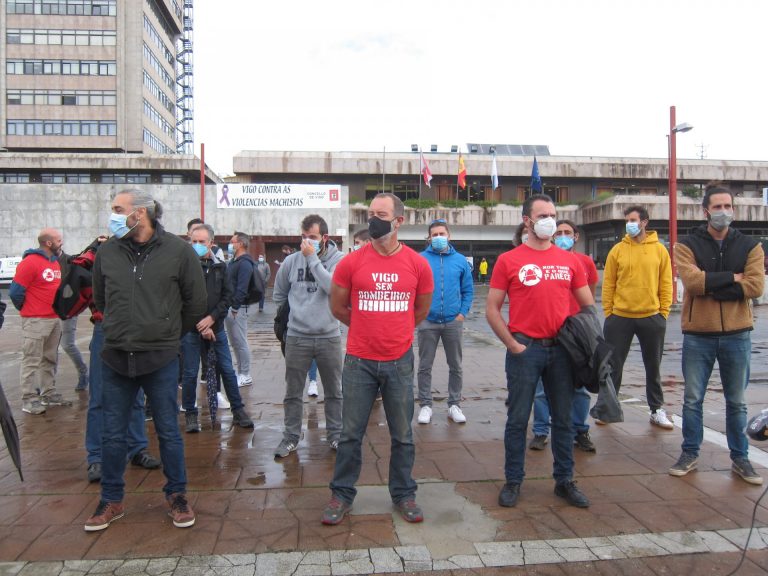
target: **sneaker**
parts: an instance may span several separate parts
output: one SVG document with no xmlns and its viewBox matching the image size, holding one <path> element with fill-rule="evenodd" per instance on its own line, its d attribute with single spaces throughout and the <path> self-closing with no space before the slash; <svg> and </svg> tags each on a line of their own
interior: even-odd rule
<svg viewBox="0 0 768 576">
<path fill-rule="evenodd" d="M 186 422 L 185 431 L 187 433 L 198 433 L 201 429 L 198 418 L 198 413 L 186 412 L 185 415 L 185 424 Z"/>
<path fill-rule="evenodd" d="M 84 391 L 88 389 L 89 383 L 88 377 L 87 373 L 83 373 L 79 375 L 78 382 L 75 389 L 77 391 Z"/>
<path fill-rule="evenodd" d="M 234 425 L 244 428 L 254 428 L 254 424 L 252 420 L 248 415 L 245 410 L 241 407 L 232 411 Z"/>
<path fill-rule="evenodd" d="M 683 476 L 696 469 L 698 462 L 698 458 L 699 457 L 687 452 L 682 452 L 678 460 L 668 471 L 670 475 L 679 477 Z"/>
<path fill-rule="evenodd" d="M 556 484 L 554 491 L 555 495 L 566 500 L 570 505 L 581 508 L 586 508 L 590 506 L 590 501 L 577 487 L 575 482 L 573 480 Z"/>
<path fill-rule="evenodd" d="M 100 482 L 102 474 L 101 463 L 99 462 L 94 462 L 89 465 L 87 470 L 87 474 L 88 482 L 91 483 Z"/>
<path fill-rule="evenodd" d="M 342 521 L 347 513 L 351 511 L 352 507 L 352 504 L 348 504 L 338 499 L 334 495 L 323 511 L 321 518 L 322 525 L 337 525 Z"/>
<path fill-rule="evenodd" d="M 313 380 L 310 380 L 308 386 L 307 395 L 310 397 L 317 397 L 318 395 L 318 390 L 317 381 Z"/>
<path fill-rule="evenodd" d="M 545 449 L 545 447 L 548 442 L 548 435 L 535 435 L 530 442 L 528 448 L 532 450 L 540 451 Z"/>
<path fill-rule="evenodd" d="M 578 432 L 574 440 L 574 444 L 583 451 L 587 452 L 596 453 L 596 448 L 590 437 L 589 432 L 585 431 L 586 432 Z"/>
<path fill-rule="evenodd" d="M 187 501 L 185 494 L 181 493 L 172 494 L 167 497 L 167 502 L 170 508 L 168 514 L 171 518 L 175 527 L 182 528 L 191 527 L 195 522 L 195 515 L 191 507 Z"/>
<path fill-rule="evenodd" d="M 225 395 L 221 392 L 217 392 L 217 403 L 219 408 L 224 409 L 228 409 L 230 408 L 230 404 L 228 400 Z"/>
<path fill-rule="evenodd" d="M 155 469 L 160 468 L 161 464 L 160 460 L 150 455 L 147 451 L 143 450 L 136 453 L 131 459 L 131 464 L 135 466 L 141 467 L 145 469 Z"/>
<path fill-rule="evenodd" d="M 503 507 L 513 507 L 515 506 L 519 495 L 520 485 L 519 483 L 506 483 L 499 494 L 498 501 L 499 505 Z"/>
<path fill-rule="evenodd" d="M 283 439 L 275 450 L 274 454 L 276 457 L 283 458 L 288 456 L 291 452 L 296 451 L 298 443 L 294 441 L 290 441 Z"/>
<path fill-rule="evenodd" d="M 86 522 L 84 527 L 85 531 L 100 531 L 105 529 L 114 521 L 124 516 L 124 507 L 122 502 L 108 502 L 100 501 L 99 505 L 94 513 Z"/>
<path fill-rule="evenodd" d="M 431 420 L 432 414 L 432 410 L 430 406 L 422 406 L 420 409 L 417 420 L 418 424 L 429 424 Z"/>
<path fill-rule="evenodd" d="M 456 423 L 466 423 L 467 420 L 466 417 L 458 405 L 452 405 L 449 409 L 449 417 Z"/>
<path fill-rule="evenodd" d="M 53 393 L 46 395 L 41 395 L 40 400 L 43 406 L 71 406 L 72 402 L 64 399 L 60 393 Z"/>
<path fill-rule="evenodd" d="M 607 423 L 599 419 L 595 418 L 593 418 L 594 421 L 596 425 L 603 426 L 607 425 Z"/>
<path fill-rule="evenodd" d="M 746 458 L 739 458 L 734 460 L 733 459 L 731 471 L 748 483 L 756 485 L 763 485 L 763 478 L 756 473 L 750 461 Z"/>
<path fill-rule="evenodd" d="M 46 409 L 39 399 L 35 398 L 23 400 L 22 411 L 34 415 L 40 415 L 45 413 Z"/>
<path fill-rule="evenodd" d="M 668 418 L 666 414 L 665 410 L 660 408 L 650 414 L 650 423 L 665 429 L 673 429 L 674 425 Z"/>
<path fill-rule="evenodd" d="M 417 523 L 422 522 L 424 518 L 422 510 L 416 503 L 414 499 L 410 498 L 394 504 L 395 507 L 406 521 L 410 523 Z"/>
<path fill-rule="evenodd" d="M 334 451 L 337 451 L 338 449 L 339 444 L 339 440 L 331 440 L 329 444 L 331 449 Z"/>
<path fill-rule="evenodd" d="M 238 375 L 237 379 L 238 387 L 243 387 L 252 385 L 253 381 L 251 375 L 239 374 Z"/>
</svg>

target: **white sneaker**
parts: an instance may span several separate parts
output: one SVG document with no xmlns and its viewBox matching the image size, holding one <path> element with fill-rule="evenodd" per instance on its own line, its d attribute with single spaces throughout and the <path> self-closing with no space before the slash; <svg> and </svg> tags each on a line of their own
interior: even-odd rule
<svg viewBox="0 0 768 576">
<path fill-rule="evenodd" d="M 313 397 L 317 397 L 318 395 L 318 390 L 317 381 L 313 380 L 310 380 L 308 385 L 307 394 L 308 396 Z"/>
<path fill-rule="evenodd" d="M 458 405 L 452 405 L 449 409 L 449 416 L 454 422 L 459 423 L 466 423 L 467 419 Z"/>
<path fill-rule="evenodd" d="M 221 392 L 217 392 L 218 406 L 219 408 L 224 409 L 228 409 L 230 408 L 230 404 L 225 395 Z"/>
<path fill-rule="evenodd" d="M 252 385 L 253 380 L 251 376 L 250 375 L 242 374 L 238 374 L 237 380 L 238 384 L 238 387 L 243 387 Z"/>
<path fill-rule="evenodd" d="M 420 409 L 417 420 L 419 424 L 429 424 L 431 420 L 432 414 L 432 408 L 428 406 L 424 406 Z"/>
<path fill-rule="evenodd" d="M 655 413 L 650 414 L 650 423 L 651 423 L 665 429 L 673 429 L 674 425 L 668 418 L 664 409 L 659 409 Z"/>
</svg>

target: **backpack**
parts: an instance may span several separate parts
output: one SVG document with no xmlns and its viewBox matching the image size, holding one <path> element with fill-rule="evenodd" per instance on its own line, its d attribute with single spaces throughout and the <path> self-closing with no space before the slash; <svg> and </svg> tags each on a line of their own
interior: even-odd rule
<svg viewBox="0 0 768 576">
<path fill-rule="evenodd" d="M 290 306 L 288 300 L 286 300 L 278 307 L 274 322 L 274 331 L 275 335 L 281 344 L 281 350 L 284 356 L 285 354 L 285 347 L 290 311 Z"/>
<path fill-rule="evenodd" d="M 87 308 L 92 298 L 92 280 L 91 271 L 79 265 L 71 265 L 62 279 L 59 287 L 56 292 L 53 304 L 53 310 L 62 320 L 66 320 L 75 317 Z"/>
<path fill-rule="evenodd" d="M 245 300 L 245 304 L 251 305 L 260 302 L 264 295 L 266 288 L 264 280 L 256 265 L 252 263 L 252 272 L 248 287 L 248 291 Z"/>
</svg>

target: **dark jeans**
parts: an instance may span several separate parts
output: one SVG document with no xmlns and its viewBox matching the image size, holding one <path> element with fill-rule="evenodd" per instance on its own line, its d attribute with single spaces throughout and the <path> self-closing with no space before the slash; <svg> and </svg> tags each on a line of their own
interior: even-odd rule
<svg viewBox="0 0 768 576">
<path fill-rule="evenodd" d="M 415 453 L 411 424 L 414 410 L 413 379 L 414 356 L 411 348 L 400 359 L 387 362 L 368 360 L 347 354 L 345 358 L 342 379 L 343 406 L 342 415 L 342 431 L 335 464 L 334 475 L 330 488 L 337 498 L 347 503 L 353 502 L 357 492 L 354 486 L 359 477 L 362 461 L 361 447 L 372 408 L 380 389 L 391 438 L 391 452 L 389 470 L 389 490 L 392 501 L 396 503 L 412 498 L 415 494 L 417 487 L 412 475 Z"/>
<path fill-rule="evenodd" d="M 573 444 L 574 432 L 571 414 L 574 390 L 572 379 L 572 368 L 566 352 L 560 345 L 545 347 L 522 336 L 517 338 L 520 343 L 528 347 L 520 355 L 507 352 L 505 365 L 509 398 L 504 440 L 505 448 L 505 476 L 508 483 L 521 484 L 525 475 L 524 468 L 527 428 L 538 381 L 542 379 L 551 412 L 552 442 L 552 452 L 554 457 L 553 476 L 558 483 L 570 480 L 573 475 Z"/>
<path fill-rule="evenodd" d="M 605 319 L 603 331 L 604 337 L 614 348 L 614 367 L 612 375 L 614 386 L 618 395 L 621 386 L 623 369 L 633 338 L 636 334 L 640 345 L 646 375 L 646 394 L 649 407 L 653 410 L 661 408 L 664 403 L 660 372 L 666 329 L 666 319 L 660 314 L 642 318 L 627 318 L 612 314 Z"/>
<path fill-rule="evenodd" d="M 173 360 L 165 366 L 151 373 L 133 378 L 118 373 L 102 362 L 102 393 L 104 420 L 102 436 L 102 466 L 101 497 L 104 502 L 122 502 L 124 495 L 124 476 L 126 464 L 127 446 L 126 435 L 132 412 L 131 408 L 139 391 L 143 389 L 151 405 L 155 429 L 159 440 L 160 456 L 167 481 L 163 489 L 166 495 L 185 492 L 187 483 L 184 456 L 184 447 L 178 423 L 177 386 L 178 360 Z"/>
<path fill-rule="evenodd" d="M 186 412 L 195 414 L 199 411 L 195 406 L 198 377 L 198 368 L 201 362 L 201 356 L 206 354 L 205 347 L 199 334 L 195 332 L 189 332 L 183 336 L 181 342 L 183 367 L 182 376 L 182 405 Z M 244 404 L 238 389 L 237 378 L 233 366 L 226 332 L 223 328 L 214 334 L 216 339 L 213 343 L 216 360 L 217 379 L 221 374 L 224 389 L 232 411 L 242 408 Z M 207 376 L 204 371 L 203 377 Z"/>
</svg>

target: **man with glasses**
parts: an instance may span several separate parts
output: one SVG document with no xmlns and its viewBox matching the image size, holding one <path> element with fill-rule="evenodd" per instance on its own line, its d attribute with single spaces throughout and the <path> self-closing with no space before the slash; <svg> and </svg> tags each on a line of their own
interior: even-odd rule
<svg viewBox="0 0 768 576">
<path fill-rule="evenodd" d="M 247 234 L 240 232 L 235 232 L 231 238 L 228 247 L 228 251 L 231 260 L 228 266 L 228 279 L 233 292 L 229 313 L 225 320 L 225 326 L 233 347 L 237 363 L 237 381 L 239 387 L 250 386 L 253 382 L 250 372 L 250 359 L 251 353 L 247 338 L 248 308 L 246 301 L 255 263 L 248 252 L 250 238 Z"/>
</svg>

